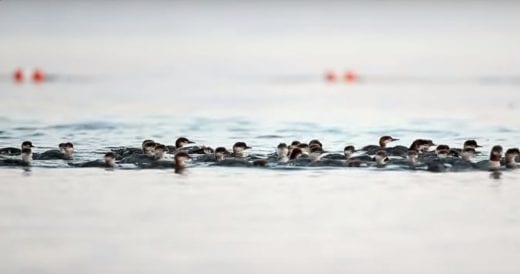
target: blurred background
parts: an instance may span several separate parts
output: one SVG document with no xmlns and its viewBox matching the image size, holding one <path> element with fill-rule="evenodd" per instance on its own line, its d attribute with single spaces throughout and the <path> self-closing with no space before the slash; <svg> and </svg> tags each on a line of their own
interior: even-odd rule
<svg viewBox="0 0 520 274">
<path fill-rule="evenodd" d="M 182 119 L 186 117 L 236 117 L 267 121 L 304 121 L 377 125 L 429 119 L 453 119 L 497 125 L 518 125 L 520 74 L 520 3 L 513 1 L 326 1 L 282 2 L 254 1 L 245 3 L 238 1 L 16 1 L 2 0 L 0 5 L 0 99 L 3 103 L 0 114 L 4 119 L 36 119 L 48 122 L 97 119 L 136 119 L 155 115 Z"/>
</svg>

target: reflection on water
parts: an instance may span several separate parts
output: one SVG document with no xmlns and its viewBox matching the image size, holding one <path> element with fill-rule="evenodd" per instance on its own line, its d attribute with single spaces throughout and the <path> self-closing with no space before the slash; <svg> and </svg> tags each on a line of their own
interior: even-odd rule
<svg viewBox="0 0 520 274">
<path fill-rule="evenodd" d="M 32 172 L 31 174 L 31 167 L 22 167 L 23 171 L 23 175 L 26 176 L 31 176 Z"/>
<path fill-rule="evenodd" d="M 175 167 L 175 169 L 174 169 L 176 174 L 183 175 L 187 175 L 187 168 L 185 167 Z"/>
<path fill-rule="evenodd" d="M 491 170 L 490 178 L 497 180 L 501 178 L 502 174 L 502 172 L 497 170 L 493 170 L 492 172 Z"/>
</svg>

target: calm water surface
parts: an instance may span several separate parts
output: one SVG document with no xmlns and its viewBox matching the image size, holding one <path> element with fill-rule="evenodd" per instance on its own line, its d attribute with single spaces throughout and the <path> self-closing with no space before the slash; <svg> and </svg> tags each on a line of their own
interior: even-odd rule
<svg viewBox="0 0 520 274">
<path fill-rule="evenodd" d="M 97 159 L 111 146 L 139 146 L 145 137 L 170 145 L 178 136 L 186 136 L 200 144 L 231 147 L 235 141 L 246 141 L 256 153 L 271 153 L 279 142 L 320 138 L 327 150 L 340 152 L 347 143 L 357 147 L 376 143 L 379 136 L 389 134 L 402 140 L 396 144 L 409 145 L 415 138 L 427 138 L 459 148 L 465 139 L 475 139 L 484 146 L 477 160 L 486 158 L 491 146 L 518 147 L 520 138 L 519 46 L 520 6 L 514 2 L 467 2 L 331 3 L 226 4 L 175 2 L 134 2 L 123 5 L 118 2 L 0 1 L 0 147 L 17 146 L 24 140 L 32 140 L 38 153 L 66 140 L 74 142 L 77 161 Z M 0 273 L 520 273 L 520 171 L 503 172 L 500 181 L 481 171 L 436 174 L 382 169 L 312 168 L 289 170 L 191 167 L 185 176 L 175 175 L 172 170 L 132 170 L 72 169 L 60 161 L 36 162 L 30 173 L 16 168 L 0 168 Z M 10 73 L 19 65 L 28 73 L 37 66 L 49 73 L 49 82 L 13 84 Z M 324 83 L 323 72 L 330 69 L 340 74 L 351 68 L 360 74 L 359 83 Z"/>
<path fill-rule="evenodd" d="M 172 273 L 343 273 L 347 272 L 362 273 L 517 273 L 520 265 L 517 259 L 520 255 L 520 219 L 518 171 L 505 174 L 501 180 L 489 180 L 487 172 L 442 174 L 345 170 L 317 170 L 284 172 L 259 170 L 198 168 L 191 170 L 187 176 L 179 176 L 170 171 L 119 171 L 109 172 L 79 169 L 35 169 L 29 174 L 10 169 L 0 172 L 0 219 L 1 272 L 6 273 Z"/>
</svg>

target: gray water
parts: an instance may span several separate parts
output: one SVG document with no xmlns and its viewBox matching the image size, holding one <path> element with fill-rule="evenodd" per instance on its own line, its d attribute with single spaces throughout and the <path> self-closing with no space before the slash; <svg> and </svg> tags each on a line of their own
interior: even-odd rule
<svg viewBox="0 0 520 274">
<path fill-rule="evenodd" d="M 278 143 L 319 138 L 328 151 L 340 151 L 347 143 L 359 147 L 377 142 L 379 136 L 388 134 L 400 139 L 397 145 L 409 145 L 415 138 L 427 138 L 459 148 L 465 139 L 476 139 L 484 147 L 476 160 L 486 159 L 491 146 L 518 147 L 520 138 L 520 98 L 519 5 L 514 2 L 393 2 L 313 3 L 161 2 L 0 1 L 0 147 L 17 146 L 24 140 L 32 140 L 38 153 L 65 141 L 74 142 L 77 161 L 96 159 L 111 146 L 139 146 L 146 137 L 168 145 L 184 135 L 202 145 L 231 147 L 235 141 L 247 141 L 253 153 L 270 154 Z M 519 170 L 503 172 L 498 181 L 483 171 L 437 173 L 374 169 L 336 168 L 307 168 L 287 170 L 190 166 L 186 175 L 177 175 L 171 170 L 133 170 L 73 169 L 60 161 L 36 162 L 30 172 L 15 168 L 0 168 L 0 273 L 12 273 L 434 273 L 518 273 L 520 252 Z M 29 73 L 36 66 L 49 73 L 49 82 L 13 84 L 10 74 L 19 66 Z M 322 74 L 329 69 L 340 74 L 350 69 L 360 74 L 358 83 L 326 83 Z"/>
<path fill-rule="evenodd" d="M 378 172 L 358 170 L 276 172 L 261 170 L 228 169 L 217 173 L 211 168 L 192 169 L 187 176 L 176 176 L 170 171 L 128 171 L 100 172 L 72 169 L 63 171 L 44 169 L 25 177 L 19 170 L 3 170 L 0 174 L 1 251 L 2 273 L 249 273 L 418 273 L 517 273 L 520 266 L 517 259 L 520 254 L 518 196 L 520 191 L 517 172 L 504 174 L 501 181 L 489 180 L 486 172 L 437 174 L 421 173 Z"/>
</svg>

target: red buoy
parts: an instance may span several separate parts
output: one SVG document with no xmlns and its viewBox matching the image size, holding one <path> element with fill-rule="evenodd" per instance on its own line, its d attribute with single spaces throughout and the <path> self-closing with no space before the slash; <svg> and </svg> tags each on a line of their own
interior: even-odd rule
<svg viewBox="0 0 520 274">
<path fill-rule="evenodd" d="M 38 69 L 38 68 L 34 70 L 32 76 L 33 81 L 37 83 L 43 82 L 45 78 L 45 76 L 44 72 L 40 69 Z"/>
<path fill-rule="evenodd" d="M 338 79 L 337 78 L 336 74 L 332 71 L 327 71 L 324 76 L 326 81 L 330 82 L 334 82 Z"/>
<path fill-rule="evenodd" d="M 19 83 L 23 82 L 24 78 L 24 73 L 22 69 L 20 68 L 18 68 L 14 71 L 13 76 L 13 80 L 18 83 Z"/>
<path fill-rule="evenodd" d="M 344 78 L 347 82 L 354 82 L 358 80 L 358 76 L 354 71 L 350 70 L 345 73 Z"/>
</svg>

